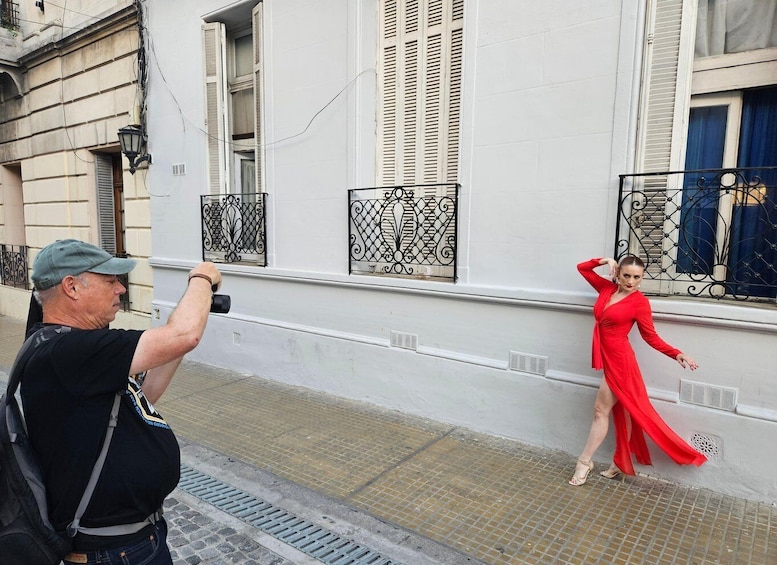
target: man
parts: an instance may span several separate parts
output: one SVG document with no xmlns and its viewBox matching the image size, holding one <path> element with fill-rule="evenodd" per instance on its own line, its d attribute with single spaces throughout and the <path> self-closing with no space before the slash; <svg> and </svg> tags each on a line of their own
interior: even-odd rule
<svg viewBox="0 0 777 565">
<path fill-rule="evenodd" d="M 166 542 L 167 526 L 158 511 L 179 480 L 180 455 L 176 437 L 153 405 L 167 388 L 183 356 L 197 346 L 205 329 L 214 290 L 221 284 L 221 275 L 212 263 L 201 263 L 190 272 L 187 290 L 164 326 L 142 331 L 107 329 L 120 307 L 120 297 L 126 290 L 117 277 L 134 269 L 135 260 L 115 258 L 103 250 L 82 241 L 68 239 L 54 242 L 41 250 L 34 261 L 32 279 L 43 310 L 43 325 L 60 325 L 69 327 L 38 346 L 22 373 L 21 392 L 30 439 L 41 465 L 48 494 L 50 520 L 57 530 L 64 533 L 74 517 L 103 442 L 115 396 L 121 392 L 118 421 L 103 468 L 89 504 L 79 523 L 83 528 L 74 536 L 74 550 L 63 560 L 67 564 L 119 563 L 172 564 Z"/>
</svg>

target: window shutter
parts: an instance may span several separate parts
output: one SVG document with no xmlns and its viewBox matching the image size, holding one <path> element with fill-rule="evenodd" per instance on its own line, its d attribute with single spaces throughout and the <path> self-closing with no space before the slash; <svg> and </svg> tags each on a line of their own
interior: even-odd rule
<svg viewBox="0 0 777 565">
<path fill-rule="evenodd" d="M 641 166 L 642 172 L 659 172 L 672 170 L 676 165 L 678 158 L 672 159 L 672 142 L 677 129 L 678 122 L 682 123 L 684 119 L 680 112 L 687 112 L 688 105 L 682 99 L 683 94 L 682 79 L 679 75 L 681 63 L 680 57 L 683 8 L 683 0 L 653 0 L 645 48 L 643 89 Z"/>
<path fill-rule="evenodd" d="M 418 149 L 418 134 L 420 105 L 423 99 L 423 91 L 422 86 L 419 82 L 419 61 L 421 42 L 419 31 L 418 11 L 419 7 L 417 1 L 409 1 L 407 7 L 405 31 L 407 38 L 402 47 L 404 51 L 403 94 L 404 103 L 399 110 L 402 126 L 401 139 L 402 154 L 397 156 L 395 163 L 399 162 L 399 167 L 402 172 L 401 180 L 402 184 L 416 184 L 416 173 L 419 168 Z"/>
<path fill-rule="evenodd" d="M 457 182 L 463 33 L 463 0 L 385 0 L 381 10 L 381 71 L 379 75 L 380 100 L 378 134 L 379 144 L 379 185 Z"/>
<path fill-rule="evenodd" d="M 397 144 L 398 76 L 399 68 L 398 51 L 399 24 L 398 3 L 403 0 L 386 0 L 381 11 L 382 20 L 381 25 L 382 34 L 381 59 L 382 72 L 379 72 L 379 87 L 382 94 L 379 101 L 378 138 L 379 142 L 378 169 L 378 184 L 384 186 L 391 186 L 397 184 L 397 163 L 396 154 Z"/>
<path fill-rule="evenodd" d="M 208 189 L 211 194 L 228 193 L 227 184 L 229 177 L 229 160 L 227 156 L 227 143 L 228 133 L 226 80 L 225 69 L 226 56 L 225 29 L 223 24 L 217 22 L 202 24 L 205 83 L 207 147 L 207 167 Z"/>
<path fill-rule="evenodd" d="M 261 193 L 263 185 L 264 157 L 264 148 L 262 122 L 263 94 L 263 54 L 262 50 L 263 28 L 263 3 L 259 2 L 252 10 L 253 65 L 254 121 L 255 159 L 255 193 Z"/>
<path fill-rule="evenodd" d="M 97 198 L 99 239 L 99 244 L 104 250 L 113 255 L 117 253 L 115 208 L 114 198 L 113 183 L 112 161 L 109 155 L 95 154 Z"/>
<path fill-rule="evenodd" d="M 446 176 L 444 180 L 455 184 L 458 180 L 458 164 L 460 133 L 460 118 L 462 87 L 463 43 L 463 12 L 464 0 L 454 0 L 452 7 L 452 25 L 449 64 L 449 100 L 447 106 L 448 111 L 447 124 L 447 139 L 445 140 L 446 160 L 445 170 Z"/>
<path fill-rule="evenodd" d="M 432 183 L 437 182 L 442 164 L 440 157 L 440 145 L 442 98 L 442 38 L 439 32 L 427 37 L 427 47 L 424 60 L 425 67 L 424 72 L 425 78 L 423 108 L 423 157 L 421 182 L 426 183 Z M 403 166 L 410 167 L 416 163 L 405 162 Z"/>
<path fill-rule="evenodd" d="M 643 58 L 643 75 L 637 156 L 638 172 L 662 172 L 680 169 L 684 152 L 683 143 L 688 113 L 692 56 L 693 26 L 684 23 L 693 21 L 692 2 L 681 0 L 650 0 L 647 15 L 646 40 Z M 665 253 L 671 251 L 672 241 L 663 234 L 671 232 L 671 223 L 666 220 L 679 209 L 679 204 L 667 200 L 666 193 L 670 179 L 666 175 L 639 177 L 643 189 L 651 194 L 644 204 L 638 226 L 632 226 L 637 239 L 631 241 L 630 252 L 648 258 L 648 272 L 657 275 L 670 259 Z M 678 175 L 671 175 L 672 183 Z"/>
</svg>

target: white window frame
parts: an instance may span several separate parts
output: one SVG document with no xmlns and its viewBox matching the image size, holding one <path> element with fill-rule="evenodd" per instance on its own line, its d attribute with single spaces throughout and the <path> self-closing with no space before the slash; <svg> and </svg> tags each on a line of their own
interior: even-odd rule
<svg viewBox="0 0 777 565">
<path fill-rule="evenodd" d="M 231 41 L 246 34 L 243 30 L 238 31 L 235 36 L 231 36 L 222 22 L 203 23 L 202 28 L 206 112 L 208 187 L 209 194 L 227 194 L 240 192 L 239 173 L 234 169 L 236 152 L 254 151 L 256 171 L 255 193 L 262 193 L 264 164 L 262 104 L 263 92 L 262 46 L 263 12 L 263 3 L 259 2 L 252 10 L 251 24 L 253 67 L 252 76 L 245 75 L 234 81 L 234 48 L 230 46 Z M 232 140 L 232 123 L 230 113 L 232 93 L 246 86 L 250 81 L 253 87 L 254 95 L 254 134 L 252 138 L 243 140 Z"/>
</svg>

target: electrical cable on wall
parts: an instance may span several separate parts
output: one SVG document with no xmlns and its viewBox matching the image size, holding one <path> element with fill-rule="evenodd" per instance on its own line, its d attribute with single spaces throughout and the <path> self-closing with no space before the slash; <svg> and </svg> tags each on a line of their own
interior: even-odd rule
<svg viewBox="0 0 777 565">
<path fill-rule="evenodd" d="M 89 164 L 93 164 L 94 160 L 85 159 L 80 156 L 68 130 L 67 117 L 65 109 L 64 92 L 65 73 L 64 68 L 64 58 L 61 46 L 64 36 L 64 32 L 65 28 L 64 23 L 65 13 L 68 10 L 63 6 L 63 13 L 60 22 L 60 39 L 54 42 L 55 47 L 57 48 L 60 74 L 59 81 L 59 92 L 60 94 L 59 105 L 62 111 L 62 121 L 64 133 L 71 151 L 76 158 L 82 162 Z M 66 7 L 67 0 L 65 0 Z"/>
<path fill-rule="evenodd" d="M 149 35 L 150 52 L 154 63 L 166 88 L 169 92 L 179 114 L 183 120 L 187 121 L 198 131 L 207 137 L 237 148 L 240 145 L 228 139 L 224 139 L 211 135 L 184 112 L 167 80 L 159 62 L 159 58 L 155 50 L 153 38 Z M 370 72 L 377 72 L 374 66 L 360 72 L 318 110 L 315 112 L 305 127 L 298 133 L 273 141 L 261 144 L 261 148 L 265 149 L 300 136 L 306 133 L 317 117 L 333 103 L 352 85 L 363 75 Z"/>
</svg>

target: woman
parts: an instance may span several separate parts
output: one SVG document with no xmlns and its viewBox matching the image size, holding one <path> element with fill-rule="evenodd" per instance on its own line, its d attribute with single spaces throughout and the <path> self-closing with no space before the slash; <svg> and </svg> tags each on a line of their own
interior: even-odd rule
<svg viewBox="0 0 777 565">
<path fill-rule="evenodd" d="M 651 461 L 643 431 L 678 464 L 702 465 L 707 459 L 681 439 L 661 418 L 650 403 L 637 361 L 628 339 L 628 334 L 635 321 L 644 340 L 656 350 L 676 360 L 684 368 L 694 370 L 699 366 L 693 359 L 664 342 L 655 331 L 649 301 L 638 289 L 644 273 L 644 264 L 637 256 L 627 256 L 618 264 L 611 258 L 592 259 L 577 265 L 578 270 L 599 294 L 593 310 L 596 323 L 593 338 L 593 368 L 605 370 L 596 398 L 593 420 L 586 445 L 579 458 L 573 476 L 568 483 L 574 486 L 583 485 L 594 466 L 592 457 L 607 435 L 610 411 L 614 417 L 616 446 L 611 467 L 599 474 L 607 478 L 614 478 L 621 473 L 635 475 L 631 456 L 632 452 L 640 464 L 650 465 Z M 602 265 L 609 265 L 611 282 L 595 273 L 593 269 Z"/>
</svg>

